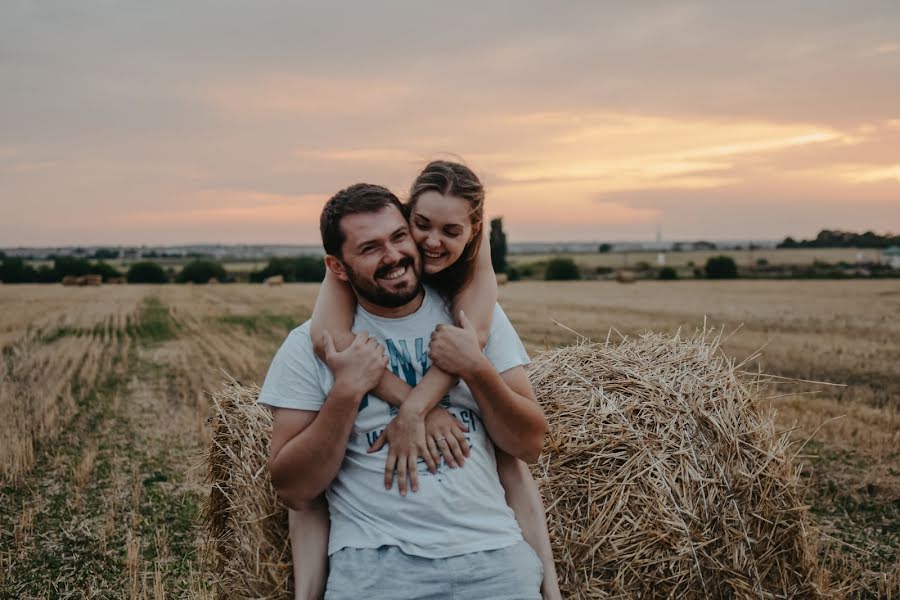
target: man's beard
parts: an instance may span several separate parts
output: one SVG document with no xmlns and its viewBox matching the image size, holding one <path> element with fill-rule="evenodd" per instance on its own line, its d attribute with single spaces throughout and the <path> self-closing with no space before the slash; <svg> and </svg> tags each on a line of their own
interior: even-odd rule
<svg viewBox="0 0 900 600">
<path fill-rule="evenodd" d="M 350 286 L 359 296 L 372 304 L 386 308 L 398 308 L 412 301 L 422 290 L 422 265 L 421 260 L 416 270 L 416 262 L 411 257 L 405 257 L 394 264 L 382 267 L 375 272 L 373 281 L 369 281 L 357 275 L 347 263 L 343 265 L 348 276 Z M 398 267 L 406 267 L 412 269 L 416 278 L 415 284 L 410 290 L 394 292 L 382 287 L 377 280 Z"/>
</svg>

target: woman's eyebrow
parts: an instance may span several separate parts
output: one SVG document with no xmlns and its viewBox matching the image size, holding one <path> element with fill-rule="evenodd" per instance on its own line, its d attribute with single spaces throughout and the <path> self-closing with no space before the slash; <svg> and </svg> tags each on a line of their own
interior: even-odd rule
<svg viewBox="0 0 900 600">
<path fill-rule="evenodd" d="M 430 219 L 420 213 L 414 213 L 414 217 L 422 220 L 430 222 Z"/>
</svg>

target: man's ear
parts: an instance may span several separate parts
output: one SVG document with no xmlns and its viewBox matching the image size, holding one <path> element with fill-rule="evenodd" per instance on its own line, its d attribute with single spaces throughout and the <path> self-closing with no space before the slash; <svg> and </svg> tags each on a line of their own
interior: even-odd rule
<svg viewBox="0 0 900 600">
<path fill-rule="evenodd" d="M 326 267 L 334 273 L 336 277 L 345 282 L 349 280 L 346 270 L 341 260 L 335 256 L 331 255 L 325 255 L 324 259 Z"/>
</svg>

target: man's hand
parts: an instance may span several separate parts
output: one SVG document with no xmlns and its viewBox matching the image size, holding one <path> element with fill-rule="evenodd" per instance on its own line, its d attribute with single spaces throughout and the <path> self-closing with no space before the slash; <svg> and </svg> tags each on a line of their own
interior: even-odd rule
<svg viewBox="0 0 900 600">
<path fill-rule="evenodd" d="M 383 347 L 365 332 L 358 333 L 349 347 L 343 351 L 338 352 L 335 347 L 331 332 L 325 331 L 323 335 L 325 346 L 325 361 L 334 376 L 335 385 L 351 391 L 357 396 L 361 397 L 376 386 L 384 374 L 388 361 L 388 357 Z"/>
<path fill-rule="evenodd" d="M 464 312 L 460 310 L 459 317 L 460 327 L 444 324 L 439 325 L 432 334 L 429 346 L 429 355 L 434 365 L 450 375 L 460 377 L 482 366 L 486 360 L 482 352 L 476 329 Z"/>
</svg>

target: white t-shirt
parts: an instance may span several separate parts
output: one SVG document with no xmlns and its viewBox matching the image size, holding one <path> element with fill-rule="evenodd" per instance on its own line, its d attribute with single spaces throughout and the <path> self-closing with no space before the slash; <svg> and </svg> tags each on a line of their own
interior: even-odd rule
<svg viewBox="0 0 900 600">
<path fill-rule="evenodd" d="M 362 401 L 339 472 L 326 492 L 331 518 L 329 555 L 343 548 L 376 548 L 384 545 L 397 546 L 403 553 L 428 558 L 440 558 L 512 546 L 523 538 L 498 479 L 494 446 L 481 420 L 478 406 L 466 384 L 461 381 L 441 403 L 469 429 L 470 456 L 462 468 L 450 469 L 444 462 L 433 476 L 420 458 L 418 469 L 420 491 L 400 497 L 396 481 L 390 492 L 383 484 L 387 446 L 372 455 L 366 452 L 396 413 L 396 409 L 370 393 Z M 423 304 L 416 312 L 404 318 L 382 318 L 357 307 L 353 330 L 365 330 L 387 348 L 390 358 L 388 369 L 414 386 L 429 368 L 428 346 L 431 334 L 439 323 L 453 323 L 445 304 L 438 294 L 427 287 Z M 330 369 L 313 354 L 309 321 L 292 331 L 274 357 L 258 400 L 267 406 L 319 411 L 334 382 Z M 525 349 L 499 304 L 494 311 L 490 335 L 484 353 L 499 373 L 530 362 Z"/>
</svg>

